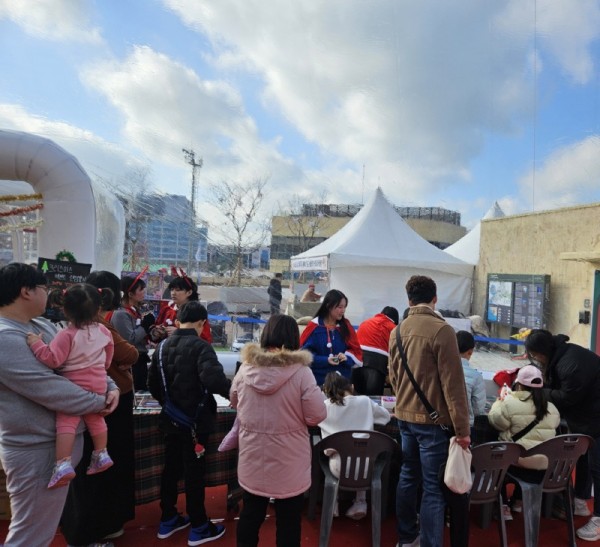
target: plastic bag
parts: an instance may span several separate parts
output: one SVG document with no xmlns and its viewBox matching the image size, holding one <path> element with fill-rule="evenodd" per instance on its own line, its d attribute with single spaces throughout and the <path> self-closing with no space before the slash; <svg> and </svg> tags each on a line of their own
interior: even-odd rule
<svg viewBox="0 0 600 547">
<path fill-rule="evenodd" d="M 456 441 L 456 436 L 450 438 L 450 443 L 448 457 L 444 474 L 444 482 L 449 490 L 458 494 L 463 494 L 467 492 L 471 489 L 472 485 L 471 464 L 472 456 L 470 449 L 463 449 Z"/>
</svg>

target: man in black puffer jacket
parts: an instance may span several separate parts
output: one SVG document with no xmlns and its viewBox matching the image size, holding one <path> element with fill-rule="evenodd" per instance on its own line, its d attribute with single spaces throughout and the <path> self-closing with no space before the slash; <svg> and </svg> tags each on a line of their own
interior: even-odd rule
<svg viewBox="0 0 600 547">
<path fill-rule="evenodd" d="M 595 441 L 589 450 L 588 455 L 581 457 L 577 466 L 575 492 L 575 514 L 590 514 L 584 500 L 589 497 L 589 485 L 581 478 L 586 476 L 585 464 L 589 463 L 595 493 L 593 515 L 587 524 L 576 531 L 579 538 L 589 541 L 600 540 L 600 357 L 591 351 L 575 344 L 568 343 L 569 337 L 562 334 L 554 336 L 547 330 L 532 330 L 525 342 L 525 348 L 532 361 L 544 371 L 546 389 L 550 400 L 559 410 L 561 417 L 565 418 L 571 432 L 590 435 Z"/>
<path fill-rule="evenodd" d="M 231 381 L 227 378 L 212 346 L 199 336 L 208 317 L 206 308 L 196 301 L 189 301 L 178 312 L 175 332 L 159 345 L 153 355 L 148 377 L 148 387 L 152 395 L 164 406 L 166 389 L 170 403 L 196 422 L 194 430 L 176 425 L 163 411 L 160 416 L 160 428 L 164 433 L 165 459 L 161 482 L 161 521 L 157 538 L 164 539 L 191 524 L 187 545 L 198 545 L 221 537 L 225 532 L 224 526 L 213 524 L 207 517 L 204 505 L 204 486 L 205 460 L 202 453 L 208 434 L 213 428 L 216 415 L 216 404 L 212 395 L 216 393 L 228 398 Z M 178 493 L 177 482 L 183 476 L 185 485 L 187 517 L 178 514 L 176 507 Z M 208 412 L 199 412 L 200 408 L 209 409 Z"/>
</svg>

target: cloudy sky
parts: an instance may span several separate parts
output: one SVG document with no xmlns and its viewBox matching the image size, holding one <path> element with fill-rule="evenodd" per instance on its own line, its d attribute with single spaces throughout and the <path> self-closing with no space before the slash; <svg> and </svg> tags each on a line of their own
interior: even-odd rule
<svg viewBox="0 0 600 547">
<path fill-rule="evenodd" d="M 160 191 L 189 195 L 191 172 L 181 148 L 193 149 L 204 163 L 200 173 L 198 211 L 210 221 L 212 213 L 206 202 L 209 185 L 223 180 L 240 182 L 269 177 L 269 192 L 263 213 L 268 216 L 295 194 L 310 202 L 325 194 L 330 203 L 362 203 L 378 185 L 395 205 L 438 206 L 460 211 L 465 226 L 472 227 L 497 200 L 507 214 L 600 201 L 600 0 L 326 0 L 0 0 L 0 128 L 30 132 L 51 138 L 76 156 L 92 177 L 123 186 L 134 168 L 149 169 L 151 183 Z"/>
</svg>

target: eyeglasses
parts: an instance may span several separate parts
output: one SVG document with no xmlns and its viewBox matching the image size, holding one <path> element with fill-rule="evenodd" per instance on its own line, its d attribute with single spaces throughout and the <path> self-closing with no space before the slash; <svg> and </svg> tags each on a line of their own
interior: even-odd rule
<svg viewBox="0 0 600 547">
<path fill-rule="evenodd" d="M 34 287 L 39 288 L 40 288 L 43 289 L 47 294 L 49 289 L 48 289 L 47 285 L 37 285 Z"/>
</svg>

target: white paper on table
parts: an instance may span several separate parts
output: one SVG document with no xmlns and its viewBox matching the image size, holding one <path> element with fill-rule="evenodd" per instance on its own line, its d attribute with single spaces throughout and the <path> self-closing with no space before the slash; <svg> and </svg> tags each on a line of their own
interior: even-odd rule
<svg viewBox="0 0 600 547">
<path fill-rule="evenodd" d="M 230 407 L 230 401 L 227 399 L 218 394 L 214 394 L 214 398 L 215 398 L 217 404 L 217 408 L 226 408 Z"/>
</svg>

